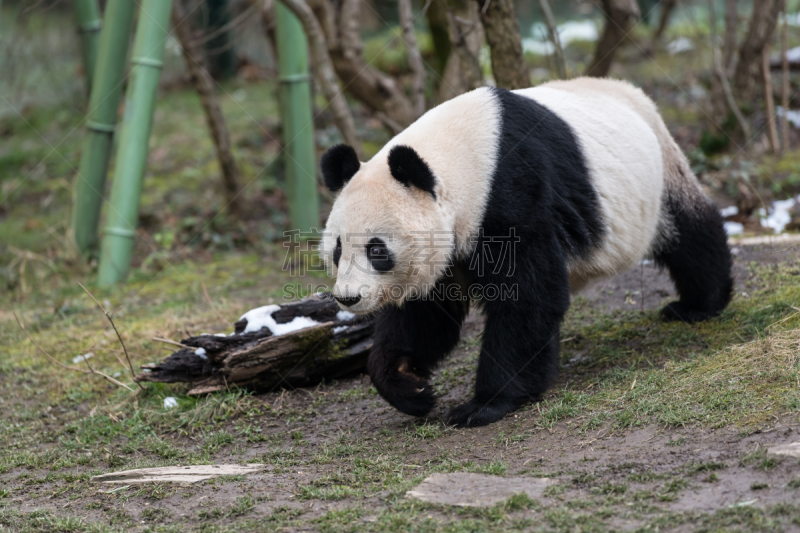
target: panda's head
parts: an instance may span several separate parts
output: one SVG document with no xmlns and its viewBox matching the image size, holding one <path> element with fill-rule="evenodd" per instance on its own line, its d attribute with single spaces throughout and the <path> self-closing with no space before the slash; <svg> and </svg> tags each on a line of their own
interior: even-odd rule
<svg viewBox="0 0 800 533">
<path fill-rule="evenodd" d="M 400 305 L 407 299 L 427 294 L 447 265 L 453 246 L 451 226 L 440 202 L 441 189 L 431 168 L 413 148 L 401 145 L 387 146 L 367 163 L 360 163 L 354 150 L 350 146 L 336 145 L 323 155 L 321 165 L 324 182 L 332 192 L 341 191 L 334 203 L 327 222 L 321 247 L 329 273 L 337 279 L 332 291 L 341 308 L 357 314 L 371 313 L 388 304 Z"/>
</svg>

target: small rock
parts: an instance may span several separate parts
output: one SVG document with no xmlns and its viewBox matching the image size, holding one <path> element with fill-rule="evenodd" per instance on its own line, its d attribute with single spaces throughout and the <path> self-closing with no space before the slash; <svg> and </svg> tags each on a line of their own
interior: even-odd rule
<svg viewBox="0 0 800 533">
<path fill-rule="evenodd" d="M 767 453 L 773 455 L 786 456 L 796 458 L 800 458 L 800 442 L 796 442 L 794 443 L 779 445 L 768 448 Z"/>
</svg>

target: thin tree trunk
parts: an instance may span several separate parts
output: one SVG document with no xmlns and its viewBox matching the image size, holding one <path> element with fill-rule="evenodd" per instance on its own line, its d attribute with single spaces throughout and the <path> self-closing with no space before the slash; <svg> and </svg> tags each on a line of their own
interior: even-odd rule
<svg viewBox="0 0 800 533">
<path fill-rule="evenodd" d="M 755 97 L 760 71 L 760 66 L 763 49 L 771 39 L 777 22 L 778 15 L 782 7 L 782 0 L 755 0 L 751 19 L 747 34 L 739 49 L 739 57 L 732 80 L 732 86 L 735 94 L 740 101 L 751 102 Z"/>
<path fill-rule="evenodd" d="M 487 42 L 489 46 L 493 73 L 497 87 L 509 89 L 518 89 L 530 87 L 530 77 L 524 59 L 518 21 L 514 9 L 513 0 L 476 0 L 481 9 L 481 14 Z"/>
<path fill-rule="evenodd" d="M 347 91 L 377 114 L 382 113 L 392 122 L 403 128 L 411 124 L 415 119 L 414 109 L 399 83 L 391 76 L 367 64 L 362 56 L 363 44 L 360 37 L 358 24 L 360 8 L 360 0 L 341 0 L 335 18 L 338 22 L 336 29 L 337 34 L 333 38 L 326 34 L 328 47 L 335 70 Z M 317 3 L 328 4 L 320 8 L 336 13 L 328 0 L 316 0 Z M 327 26 L 322 28 L 327 31 Z"/>
<path fill-rule="evenodd" d="M 205 0 L 208 11 L 206 33 L 214 36 L 209 38 L 205 44 L 206 57 L 208 58 L 208 69 L 214 79 L 221 80 L 232 78 L 236 74 L 237 66 L 237 59 L 234 45 L 229 26 L 231 21 L 230 5 L 228 0 Z"/>
<path fill-rule="evenodd" d="M 711 36 L 711 40 L 715 73 L 718 86 L 720 91 L 724 97 L 727 107 L 725 111 L 730 110 L 734 115 L 746 139 L 750 139 L 750 132 L 749 127 L 736 102 L 725 71 L 722 61 L 722 55 L 717 44 L 717 29 L 716 16 L 714 6 L 714 0 L 708 0 L 710 18 Z M 713 127 L 718 128 L 716 122 Z"/>
<path fill-rule="evenodd" d="M 262 24 L 263 27 L 270 45 L 276 71 L 278 62 L 275 12 L 274 10 L 275 0 L 250 0 L 252 4 L 260 3 L 260 9 Z"/>
<path fill-rule="evenodd" d="M 732 64 L 736 48 L 736 36 L 738 24 L 738 0 L 726 0 L 725 29 L 723 48 L 722 52 L 723 56 L 723 66 L 730 75 L 732 68 Z"/>
<path fill-rule="evenodd" d="M 434 53 L 436 60 L 436 70 L 439 75 L 443 77 L 452 48 L 449 30 L 449 19 L 444 0 L 432 0 L 426 12 L 426 16 L 433 45 Z"/>
<path fill-rule="evenodd" d="M 484 37 L 483 28 L 479 18 L 479 7 L 477 3 L 469 0 L 435 0 L 434 3 L 440 3 L 445 6 L 449 24 L 449 37 L 451 41 L 451 53 L 446 65 L 442 81 L 439 88 L 438 101 L 443 102 L 476 88 L 484 85 L 483 75 L 479 61 L 479 55 Z"/>
<path fill-rule="evenodd" d="M 603 0 L 602 4 L 605 20 L 604 30 L 596 46 L 594 57 L 586 71 L 586 76 L 603 77 L 608 75 L 617 50 L 626 38 L 633 21 L 641 15 L 636 0 Z"/>
<path fill-rule="evenodd" d="M 769 44 L 762 50 L 762 60 L 761 67 L 764 90 L 766 110 L 766 117 L 768 129 L 768 136 L 772 153 L 778 153 L 780 149 L 778 137 L 778 133 L 775 120 L 775 109 L 771 76 L 769 61 Z"/>
<path fill-rule="evenodd" d="M 412 92 L 412 101 L 416 117 L 421 116 L 425 111 L 425 71 L 422 59 L 416 38 L 414 27 L 414 17 L 412 11 L 411 0 L 398 0 L 399 19 L 402 27 L 403 37 L 406 46 L 410 69 L 413 75 Z"/>
<path fill-rule="evenodd" d="M 567 79 L 566 64 L 562 47 L 561 45 L 556 22 L 548 0 L 538 0 L 543 13 L 548 31 L 549 37 L 554 47 L 554 52 L 557 74 L 560 79 Z"/>
<path fill-rule="evenodd" d="M 346 143 L 353 147 L 360 159 L 364 158 L 362 147 L 357 135 L 354 120 L 338 82 L 328 50 L 321 25 L 309 6 L 302 0 L 279 0 L 295 14 L 301 22 L 309 42 L 315 73 L 324 94 L 330 105 L 334 120 Z"/>
<path fill-rule="evenodd" d="M 789 106 L 789 66 L 787 52 L 787 39 L 786 0 L 783 1 L 783 20 L 781 28 L 781 50 L 782 56 L 781 60 L 782 68 L 782 80 L 781 103 L 783 110 L 781 122 L 782 140 L 782 150 L 785 154 L 790 149 L 788 116 Z"/>
<path fill-rule="evenodd" d="M 653 35 L 653 43 L 660 41 L 660 40 L 668 24 L 670 16 L 674 10 L 678 0 L 663 0 L 659 3 L 661 4 L 660 9 L 659 23 Z"/>
<path fill-rule="evenodd" d="M 215 94 L 213 79 L 210 74 L 199 61 L 202 57 L 202 52 L 195 44 L 190 23 L 186 18 L 182 0 L 174 0 L 172 12 L 173 24 L 194 86 L 200 97 L 201 102 L 212 137 L 223 178 L 223 184 L 229 212 L 237 215 L 241 215 L 242 202 L 239 196 L 241 191 L 240 178 L 240 172 L 232 153 L 229 132 L 218 101 Z"/>
</svg>

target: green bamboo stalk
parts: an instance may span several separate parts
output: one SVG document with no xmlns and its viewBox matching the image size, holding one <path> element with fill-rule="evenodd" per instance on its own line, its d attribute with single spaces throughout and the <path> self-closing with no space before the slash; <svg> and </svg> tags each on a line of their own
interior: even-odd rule
<svg viewBox="0 0 800 533">
<path fill-rule="evenodd" d="M 139 19 L 132 52 L 130 77 L 126 95 L 125 109 L 115 161 L 115 175 L 112 185 L 109 211 L 103 237 L 99 270 L 99 284 L 104 287 L 125 279 L 128 273 L 133 246 L 142 184 L 148 156 L 148 148 L 159 81 L 163 63 L 163 54 L 167 37 L 172 0 L 142 0 Z"/>
<path fill-rule="evenodd" d="M 97 232 L 113 136 L 125 70 L 125 65 L 134 17 L 135 0 L 107 0 L 103 28 L 100 33 L 98 55 L 92 83 L 92 88 L 86 125 L 88 131 L 84 140 L 77 180 L 72 226 L 77 247 L 84 255 L 95 252 L 98 239 Z"/>
<path fill-rule="evenodd" d="M 78 30 L 81 37 L 82 45 L 82 52 L 87 90 L 87 94 L 91 94 L 91 85 L 96 65 L 98 49 L 98 45 L 102 23 L 99 4 L 98 0 L 74 0 L 74 6 L 78 24 Z"/>
<path fill-rule="evenodd" d="M 319 206 L 316 173 L 316 156 L 315 152 L 307 40 L 300 21 L 283 3 L 275 3 L 276 17 L 281 110 L 283 126 L 286 168 L 287 192 L 290 204 L 290 218 L 293 229 L 298 229 L 302 232 L 307 232 L 319 225 Z"/>
</svg>

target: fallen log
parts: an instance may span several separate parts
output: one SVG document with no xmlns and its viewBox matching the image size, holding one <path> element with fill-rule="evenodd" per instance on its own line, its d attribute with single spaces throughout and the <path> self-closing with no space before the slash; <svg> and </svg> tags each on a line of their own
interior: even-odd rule
<svg viewBox="0 0 800 533">
<path fill-rule="evenodd" d="M 136 382 L 187 382 L 193 384 L 189 394 L 200 394 L 214 392 L 235 385 L 258 391 L 270 390 L 282 386 L 294 387 L 312 385 L 326 379 L 335 379 L 364 370 L 372 342 L 373 324 L 370 318 L 356 316 L 340 309 L 329 293 L 318 293 L 299 301 L 281 305 L 270 305 L 251 310 L 234 324 L 235 334 L 205 334 L 184 339 L 179 343 L 184 347 L 174 352 L 161 363 L 142 365 L 143 371 L 136 376 Z"/>
</svg>

